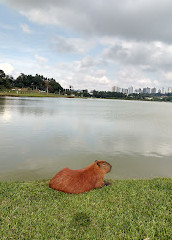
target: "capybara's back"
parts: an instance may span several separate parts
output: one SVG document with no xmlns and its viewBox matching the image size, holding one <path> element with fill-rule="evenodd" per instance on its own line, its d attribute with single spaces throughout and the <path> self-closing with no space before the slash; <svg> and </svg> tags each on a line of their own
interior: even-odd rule
<svg viewBox="0 0 172 240">
<path fill-rule="evenodd" d="M 94 163 L 85 168 L 77 170 L 72 170 L 68 168 L 64 168 L 59 172 L 51 179 L 49 183 L 49 187 L 55 190 L 64 192 L 69 193 L 81 193 L 89 191 L 92 189 L 102 187 L 105 185 L 104 181 L 104 177 L 106 173 L 108 173 L 111 169 L 111 165 L 108 163 L 104 161 L 95 161 Z"/>
</svg>

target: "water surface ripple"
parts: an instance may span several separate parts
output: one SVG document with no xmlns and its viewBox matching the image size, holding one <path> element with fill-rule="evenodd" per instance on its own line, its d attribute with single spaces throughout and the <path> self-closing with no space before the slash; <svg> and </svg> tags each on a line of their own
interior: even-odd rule
<svg viewBox="0 0 172 240">
<path fill-rule="evenodd" d="M 97 159 L 102 159 L 111 163 L 113 167 L 111 173 L 107 176 L 110 178 L 140 178 L 163 177 L 172 177 L 172 103 L 165 103 L 115 100 L 93 99 L 42 98 L 19 98 L 5 97 L 0 99 L 0 180 L 30 180 L 43 178 L 47 179 L 62 168 L 67 166 L 73 169 L 83 168 Z"/>
</svg>

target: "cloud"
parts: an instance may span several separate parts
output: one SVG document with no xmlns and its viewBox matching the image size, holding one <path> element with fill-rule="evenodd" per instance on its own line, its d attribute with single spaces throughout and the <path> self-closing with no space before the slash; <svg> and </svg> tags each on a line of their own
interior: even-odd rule
<svg viewBox="0 0 172 240">
<path fill-rule="evenodd" d="M 6 75 L 7 74 L 8 75 L 12 75 L 14 73 L 14 69 L 13 65 L 12 65 L 9 63 L 0 63 L 0 69 L 4 71 Z"/>
<path fill-rule="evenodd" d="M 39 56 L 40 55 L 36 54 L 34 56 L 38 63 L 43 64 L 41 63 L 45 63 L 49 60 L 47 58 Z"/>
<path fill-rule="evenodd" d="M 78 38 L 64 37 L 60 36 L 56 36 L 51 39 L 51 44 L 52 48 L 56 51 L 61 54 L 84 54 L 87 52 L 94 46 L 95 42 L 93 41 L 87 41 L 86 39 Z"/>
<path fill-rule="evenodd" d="M 120 36 L 129 39 L 152 41 L 171 41 L 172 35 L 172 30 L 168 27 L 170 22 L 172 22 L 172 16 L 171 12 L 172 6 L 172 1 L 170 0 L 159 1 L 155 0 L 141 0 L 137 1 L 129 0 L 122 1 L 114 0 L 102 0 L 98 1 L 96 0 L 89 0 L 85 1 L 81 0 L 58 0 L 60 1 L 50 0 L 49 1 L 41 0 L 34 1 L 34 0 L 27 1 L 17 0 L 1 0 L 16 8 L 22 14 L 26 16 L 31 21 L 33 21 L 39 24 L 51 24 L 56 25 L 70 29 L 80 34 L 102 36 Z"/>
<path fill-rule="evenodd" d="M 28 18 L 32 25 L 33 31 L 29 28 L 29 23 L 20 25 L 21 29 L 26 33 L 36 32 L 38 30 L 39 34 L 29 36 L 29 42 L 27 34 L 23 35 L 22 57 L 19 55 L 21 51 L 15 52 L 11 51 L 7 55 L 7 49 L 4 55 L 8 57 L 6 61 L 1 59 L 1 62 L 10 62 L 19 73 L 23 72 L 27 74 L 32 74 L 39 73 L 49 77 L 53 77 L 65 87 L 68 88 L 70 84 L 79 89 L 84 88 L 102 90 L 110 90 L 113 85 L 126 88 L 132 85 L 135 87 L 159 87 L 172 85 L 171 71 L 172 53 L 172 30 L 168 27 L 172 19 L 172 0 L 159 1 L 155 0 L 141 0 L 137 1 L 129 0 L 122 1 L 114 0 L 89 0 L 85 1 L 81 0 L 39 0 L 35 1 L 31 0 L 0 0 L 2 2 L 14 8 L 21 14 L 21 23 L 23 20 L 23 15 Z M 9 48 L 9 43 L 3 44 L 4 40 L 1 45 Z M 13 40 L 14 47 L 11 49 L 17 49 Z"/>
<path fill-rule="evenodd" d="M 136 69 L 136 68 L 132 66 L 128 66 L 128 67 L 121 68 L 121 70 L 117 73 L 118 85 L 120 87 L 127 88 L 125 87 L 134 86 L 137 88 L 151 87 L 155 87 L 155 83 L 153 83 L 153 82 L 149 77 L 145 76 L 145 75 L 140 69 Z M 159 82 L 156 82 L 157 86 L 158 85 L 157 83 Z"/>
<path fill-rule="evenodd" d="M 104 68 L 107 64 L 106 60 L 105 60 L 100 56 L 99 55 L 97 56 L 91 57 L 93 56 L 86 55 L 88 56 L 84 56 L 80 61 L 75 61 L 73 68 L 78 72 L 87 73 L 91 71 L 96 71 L 96 69 L 102 69 L 99 71 L 105 71 L 103 70 Z"/>
<path fill-rule="evenodd" d="M 172 71 L 168 71 L 170 72 L 162 72 L 162 76 L 165 80 L 167 83 L 171 84 L 171 88 L 172 86 L 171 82 L 172 84 Z"/>
<path fill-rule="evenodd" d="M 84 79 L 85 82 L 87 83 L 91 83 L 91 84 L 95 83 L 99 85 L 106 85 L 110 83 L 110 81 L 107 76 L 101 76 L 97 77 L 99 76 L 86 75 Z"/>
<path fill-rule="evenodd" d="M 117 40 L 114 44 L 109 47 L 105 48 L 103 52 L 103 56 L 108 60 L 114 61 L 118 64 L 126 65 L 130 65 L 134 66 L 139 67 L 143 70 L 148 71 L 158 71 L 163 69 L 166 70 L 171 69 L 172 55 L 172 45 L 156 41 L 157 42 L 145 42 L 141 41 L 137 42 L 135 41 Z"/>
<path fill-rule="evenodd" d="M 20 24 L 20 27 L 24 33 L 30 34 L 34 32 L 29 28 L 30 27 L 26 24 Z"/>
</svg>

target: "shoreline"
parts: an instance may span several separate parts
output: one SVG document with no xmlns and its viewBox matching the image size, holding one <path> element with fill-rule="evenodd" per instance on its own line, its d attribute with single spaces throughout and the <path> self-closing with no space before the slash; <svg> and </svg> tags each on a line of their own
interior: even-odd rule
<svg viewBox="0 0 172 240">
<path fill-rule="evenodd" d="M 144 178 L 105 178 L 106 181 L 114 182 L 119 181 L 123 182 L 126 181 L 147 181 L 158 180 L 156 179 L 160 180 L 164 180 L 171 181 L 172 183 L 172 177 L 146 177 Z M 14 184 L 12 183 L 24 184 L 22 183 L 27 184 L 32 184 L 45 182 L 49 182 L 50 179 L 48 178 L 40 178 L 31 180 L 27 179 L 26 180 L 20 179 L 12 179 L 8 180 L 4 179 L 0 179 L 0 185 L 1 183 L 5 183 L 9 184 L 11 183 Z"/>
<path fill-rule="evenodd" d="M 88 97 L 83 97 L 66 95 L 62 95 L 51 93 L 47 94 L 39 93 L 26 93 L 28 94 L 22 93 L 4 93 L 0 92 L 0 97 L 29 97 L 44 98 L 42 97 L 49 98 L 69 98 L 74 99 L 72 98 L 79 99 L 96 99 L 119 100 L 131 101 L 152 102 L 163 102 L 168 103 L 172 102 L 172 101 L 166 101 L 161 99 L 156 100 L 150 99 L 141 99 L 125 98 L 104 98 Z"/>
</svg>

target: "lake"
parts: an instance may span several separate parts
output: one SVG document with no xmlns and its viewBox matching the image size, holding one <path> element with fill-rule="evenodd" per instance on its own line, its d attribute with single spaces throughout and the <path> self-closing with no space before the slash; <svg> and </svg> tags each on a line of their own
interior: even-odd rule
<svg viewBox="0 0 172 240">
<path fill-rule="evenodd" d="M 0 100 L 0 180 L 20 180 L 25 181 L 50 178 L 61 169 L 66 166 L 72 169 L 79 169 L 84 167 L 99 159 L 107 161 L 112 165 L 112 171 L 106 178 L 120 179 L 127 178 L 142 178 L 165 177 L 172 177 L 172 103 L 116 100 L 97 99 L 41 98 L 26 98 L 2 97 Z"/>
</svg>

